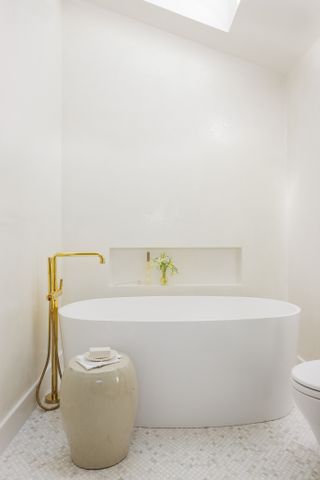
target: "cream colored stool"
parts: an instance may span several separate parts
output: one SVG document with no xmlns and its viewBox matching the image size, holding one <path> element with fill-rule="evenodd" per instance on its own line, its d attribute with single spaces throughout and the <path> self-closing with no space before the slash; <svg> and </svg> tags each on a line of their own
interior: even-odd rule
<svg viewBox="0 0 320 480">
<path fill-rule="evenodd" d="M 119 462 L 126 457 L 135 418 L 137 403 L 137 385 L 135 371 L 131 361 L 127 355 L 121 353 L 122 357 L 119 363 L 90 370 L 86 370 L 73 358 L 64 372 L 61 387 L 61 408 L 63 423 L 71 451 L 71 457 L 74 463 L 82 468 L 91 469 L 99 469 L 109 467 Z"/>
</svg>

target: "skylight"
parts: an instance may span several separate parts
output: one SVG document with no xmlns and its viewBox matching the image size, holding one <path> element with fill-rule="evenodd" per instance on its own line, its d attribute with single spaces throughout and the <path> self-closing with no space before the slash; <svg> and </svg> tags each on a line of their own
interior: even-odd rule
<svg viewBox="0 0 320 480">
<path fill-rule="evenodd" d="M 147 2 L 193 20 L 212 27 L 228 32 L 230 29 L 234 18 L 241 0 L 143 0 Z"/>
</svg>

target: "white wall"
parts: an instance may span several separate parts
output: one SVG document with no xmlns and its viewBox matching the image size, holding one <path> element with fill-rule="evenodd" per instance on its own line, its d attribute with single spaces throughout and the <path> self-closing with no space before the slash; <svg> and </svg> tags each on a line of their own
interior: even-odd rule
<svg viewBox="0 0 320 480">
<path fill-rule="evenodd" d="M 108 246 L 142 246 L 161 245 L 190 246 L 239 246 L 243 248 L 242 287 L 223 289 L 223 293 L 267 296 L 281 298 L 286 297 L 286 260 L 284 228 L 285 140 L 284 83 L 282 77 L 262 68 L 111 12 L 93 3 L 79 0 L 68 0 L 64 3 L 63 56 L 63 233 L 65 248 L 85 248 L 106 250 Z M 65 262 L 65 301 L 108 294 L 108 266 L 101 267 L 92 260 L 78 260 Z M 210 293 L 222 293 L 220 288 L 212 288 Z"/>
<path fill-rule="evenodd" d="M 61 168 L 61 140 L 60 129 L 61 121 L 60 66 L 61 62 L 60 25 L 60 0 L 1 0 L 0 5 L 0 138 L 0 175 L 1 179 L 0 224 L 1 247 L 0 252 L 0 289 L 1 293 L 0 312 L 0 422 L 28 390 L 37 379 L 44 360 L 47 330 L 47 307 L 45 297 L 47 285 L 47 256 L 60 246 L 61 194 L 60 182 Z"/>
<path fill-rule="evenodd" d="M 320 358 L 320 217 L 319 213 L 320 197 L 320 133 L 319 129 L 320 121 L 320 38 L 312 48 L 303 56 L 288 77 L 288 141 L 289 193 L 288 197 L 289 211 L 289 299 L 302 307 L 302 319 L 299 351 L 301 356 L 306 359 Z"/>
</svg>

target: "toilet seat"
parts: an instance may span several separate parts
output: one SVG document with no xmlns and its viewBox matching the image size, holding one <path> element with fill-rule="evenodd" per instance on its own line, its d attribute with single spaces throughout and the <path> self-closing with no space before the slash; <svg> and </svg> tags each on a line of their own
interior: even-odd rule
<svg viewBox="0 0 320 480">
<path fill-rule="evenodd" d="M 297 390 L 304 394 L 320 400 L 320 360 L 311 361 L 305 362 L 295 366 L 292 370 L 292 386 Z"/>
<path fill-rule="evenodd" d="M 293 388 L 299 392 L 315 399 L 319 399 L 320 401 L 320 392 L 318 391 L 302 385 L 292 379 L 291 383 Z"/>
</svg>

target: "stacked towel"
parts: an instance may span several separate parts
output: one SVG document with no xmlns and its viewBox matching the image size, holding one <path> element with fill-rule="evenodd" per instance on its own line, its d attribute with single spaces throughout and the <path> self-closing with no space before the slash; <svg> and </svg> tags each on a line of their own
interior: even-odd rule
<svg viewBox="0 0 320 480">
<path fill-rule="evenodd" d="M 107 347 L 90 347 L 89 350 L 87 357 L 88 360 L 97 361 L 104 361 L 109 360 L 112 356 L 113 352 L 109 346 Z"/>
<path fill-rule="evenodd" d="M 79 355 L 76 357 L 76 361 L 83 367 L 87 370 L 92 370 L 90 369 L 99 368 L 108 365 L 114 364 L 120 362 L 121 356 L 117 351 L 113 350 L 110 349 L 110 352 L 108 358 L 103 360 L 91 360 L 91 351 L 84 353 L 86 354 Z"/>
</svg>

